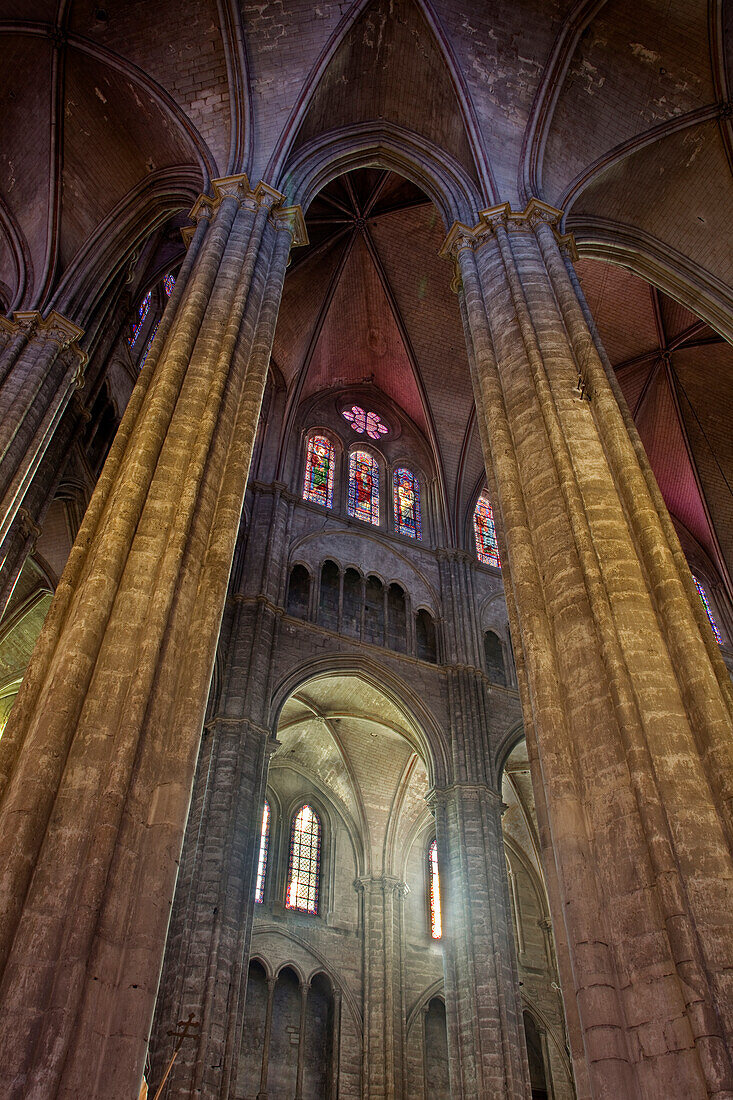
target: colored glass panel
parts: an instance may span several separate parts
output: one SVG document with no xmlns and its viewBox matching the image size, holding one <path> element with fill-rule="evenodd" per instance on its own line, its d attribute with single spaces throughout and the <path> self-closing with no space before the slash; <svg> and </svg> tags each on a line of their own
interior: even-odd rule
<svg viewBox="0 0 733 1100">
<path fill-rule="evenodd" d="M 379 469 L 376 461 L 368 452 L 355 451 L 350 454 L 349 464 L 348 514 L 365 522 L 379 525 Z"/>
<path fill-rule="evenodd" d="M 135 343 L 149 311 L 151 300 L 151 292 L 148 293 L 141 302 L 138 308 L 138 320 L 133 324 L 131 334 L 128 340 L 129 346 L 133 347 Z"/>
<path fill-rule="evenodd" d="M 354 405 L 348 410 L 343 411 L 342 416 L 350 423 L 353 430 L 358 434 L 366 433 L 370 438 L 377 440 L 381 435 L 388 433 L 388 426 L 384 423 L 379 415 L 372 411 L 368 412 L 358 405 Z"/>
<path fill-rule="evenodd" d="M 501 568 L 496 532 L 492 509 L 486 493 L 482 493 L 477 502 L 474 514 L 474 526 L 477 556 L 481 562 Z"/>
<path fill-rule="evenodd" d="M 418 478 L 407 468 L 396 468 L 393 474 L 393 492 L 395 527 L 397 532 L 417 539 L 422 539 L 420 493 Z"/>
<path fill-rule="evenodd" d="M 256 879 L 255 900 L 256 903 L 262 903 L 264 899 L 265 876 L 266 876 L 269 841 L 270 817 L 270 808 L 268 802 L 265 800 L 263 811 L 261 830 L 261 835 Z"/>
<path fill-rule="evenodd" d="M 321 832 L 320 820 L 310 806 L 305 804 L 293 820 L 290 853 L 286 908 L 316 914 L 318 909 Z"/>
<path fill-rule="evenodd" d="M 158 329 L 159 322 L 156 322 L 152 330 L 144 351 L 142 356 L 138 365 L 138 369 L 142 369 L 148 355 Z"/>
<path fill-rule="evenodd" d="M 429 848 L 428 859 L 430 916 L 431 933 L 432 939 L 440 939 L 442 935 L 442 923 L 440 889 L 438 862 L 437 843 L 434 838 Z"/>
<path fill-rule="evenodd" d="M 330 508 L 332 504 L 335 458 L 333 445 L 327 437 L 315 435 L 308 440 L 306 464 L 303 489 L 303 499 Z"/>
<path fill-rule="evenodd" d="M 170 297 L 174 288 L 175 284 L 175 276 L 171 273 L 167 273 L 163 279 L 163 284 L 166 295 Z"/>
<path fill-rule="evenodd" d="M 707 596 L 703 587 L 697 578 L 693 574 L 693 580 L 699 594 L 715 637 L 718 644 L 722 644 L 722 638 L 710 606 L 708 600 Z"/>
</svg>

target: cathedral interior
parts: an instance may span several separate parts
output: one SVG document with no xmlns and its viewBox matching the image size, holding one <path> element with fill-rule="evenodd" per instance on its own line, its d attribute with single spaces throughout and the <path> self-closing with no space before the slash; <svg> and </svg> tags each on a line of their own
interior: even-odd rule
<svg viewBox="0 0 733 1100">
<path fill-rule="evenodd" d="M 733 4 L 720 0 L 124 0 L 0 0 L 0 1096 L 18 1100 L 733 1100 L 733 104 Z"/>
</svg>

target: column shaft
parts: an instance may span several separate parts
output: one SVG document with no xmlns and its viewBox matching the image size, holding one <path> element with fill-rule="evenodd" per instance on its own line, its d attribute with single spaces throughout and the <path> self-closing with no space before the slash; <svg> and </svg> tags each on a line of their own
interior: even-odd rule
<svg viewBox="0 0 733 1100">
<path fill-rule="evenodd" d="M 503 206 L 485 212 L 475 232 L 455 226 L 449 242 L 458 258 L 482 439 L 496 484 L 496 502 L 507 550 L 507 592 L 524 705 L 534 782 L 542 784 L 554 859 L 593 1091 L 610 1088 L 622 1096 L 661 1096 L 677 1089 L 690 1096 L 721 1095 L 731 1088 L 730 1043 L 730 890 L 733 874 L 728 838 L 716 808 L 726 811 L 731 789 L 730 717 L 661 518 L 591 339 L 549 223 L 557 214 L 534 200 L 523 216 Z M 684 630 L 691 632 L 694 659 L 677 653 Z M 580 400 L 575 380 L 586 372 L 592 401 Z"/>
<path fill-rule="evenodd" d="M 474 1097 L 511 1100 L 529 1095 L 529 1076 L 523 1038 L 522 1019 L 501 822 L 501 802 L 499 796 L 484 784 L 461 783 L 435 791 L 436 831 L 440 863 L 446 998 L 451 1094 L 457 1100 Z"/>
<path fill-rule="evenodd" d="M 2 875 L 0 882 L 1 1039 L 5 1055 L 1 1079 L 7 1097 L 130 1096 L 139 1085 L 161 961 L 205 703 L 284 274 L 297 214 L 274 211 L 283 197 L 261 184 L 253 193 L 243 176 L 215 182 L 215 200 L 202 198 L 196 206 L 210 221 L 169 331 L 157 343 L 157 360 L 133 395 L 120 436 L 84 524 L 12 717 L 18 750 L 0 809 Z"/>
</svg>

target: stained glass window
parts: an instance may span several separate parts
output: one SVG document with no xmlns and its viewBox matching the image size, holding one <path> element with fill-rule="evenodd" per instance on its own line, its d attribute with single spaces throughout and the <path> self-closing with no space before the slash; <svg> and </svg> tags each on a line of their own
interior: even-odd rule
<svg viewBox="0 0 733 1100">
<path fill-rule="evenodd" d="M 318 912 L 321 829 L 319 818 L 307 803 L 300 810 L 293 820 L 291 839 L 286 908 L 314 914 Z"/>
<path fill-rule="evenodd" d="M 485 491 L 480 496 L 477 502 L 474 514 L 474 526 L 477 555 L 480 561 L 486 564 L 501 567 L 492 508 Z"/>
<path fill-rule="evenodd" d="M 256 879 L 255 900 L 256 903 L 262 903 L 264 899 L 264 889 L 267 864 L 269 841 L 270 817 L 270 808 L 268 802 L 265 801 L 263 810 L 259 853 Z"/>
<path fill-rule="evenodd" d="M 715 637 L 718 644 L 722 644 L 722 638 L 705 591 L 699 580 L 693 574 L 693 580 L 699 594 Z"/>
<path fill-rule="evenodd" d="M 393 475 L 393 492 L 395 527 L 397 532 L 417 539 L 422 539 L 420 493 L 418 478 L 408 469 L 404 468 L 395 468 Z"/>
<path fill-rule="evenodd" d="M 133 324 L 131 334 L 128 340 L 129 346 L 133 347 L 135 343 L 149 311 L 151 300 L 151 292 L 149 292 L 142 300 L 138 308 L 138 320 Z"/>
<path fill-rule="evenodd" d="M 349 458 L 348 514 L 363 521 L 377 525 L 379 524 L 379 470 L 376 460 L 366 451 L 353 451 Z"/>
<path fill-rule="evenodd" d="M 147 358 L 158 328 L 159 322 L 156 322 L 151 332 L 143 354 L 138 365 L 138 369 L 142 369 L 143 366 Z"/>
<path fill-rule="evenodd" d="M 334 446 L 326 436 L 315 435 L 308 440 L 306 466 L 303 489 L 303 499 L 328 507 L 332 507 L 333 488 L 335 461 Z"/>
<path fill-rule="evenodd" d="M 344 410 L 342 416 L 350 423 L 353 430 L 358 434 L 366 434 L 371 438 L 376 440 L 382 435 L 387 433 L 389 429 L 378 414 L 372 411 L 366 411 L 358 405 L 353 405 L 350 409 Z"/>
<path fill-rule="evenodd" d="M 175 276 L 171 273 L 167 273 L 163 279 L 163 284 L 166 295 L 170 297 L 174 288 L 175 284 Z"/>
<path fill-rule="evenodd" d="M 440 939 L 442 935 L 442 922 L 440 888 L 438 864 L 437 841 L 433 839 L 428 851 L 429 897 L 431 933 L 432 939 Z"/>
</svg>

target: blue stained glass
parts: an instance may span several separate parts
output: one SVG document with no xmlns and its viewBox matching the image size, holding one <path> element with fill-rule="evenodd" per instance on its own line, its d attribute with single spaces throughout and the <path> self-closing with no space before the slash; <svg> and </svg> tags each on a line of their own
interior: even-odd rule
<svg viewBox="0 0 733 1100">
<path fill-rule="evenodd" d="M 477 555 L 481 562 L 501 568 L 495 525 L 491 505 L 486 494 L 482 493 L 477 502 L 474 514 L 474 527 Z"/>
<path fill-rule="evenodd" d="M 693 580 L 704 607 L 714 635 L 718 644 L 722 644 L 722 638 L 710 606 L 707 596 L 703 587 L 697 578 L 693 574 Z"/>
<path fill-rule="evenodd" d="M 151 292 L 149 292 L 142 300 L 138 309 L 138 320 L 132 327 L 132 331 L 128 341 L 130 347 L 133 347 L 135 343 L 146 318 L 150 307 L 151 297 Z"/>
<path fill-rule="evenodd" d="M 393 491 L 395 526 L 397 532 L 417 539 L 422 539 L 421 520 L 420 489 L 418 480 L 408 468 L 395 468 L 393 475 Z"/>
<path fill-rule="evenodd" d="M 159 322 L 156 322 L 152 330 L 143 354 L 138 365 L 138 369 L 142 369 L 148 355 L 158 329 Z"/>
<path fill-rule="evenodd" d="M 368 523 L 379 525 L 379 469 L 376 461 L 368 452 L 355 451 L 350 454 L 349 464 L 348 515 Z"/>
<path fill-rule="evenodd" d="M 163 284 L 166 295 L 169 297 L 171 296 L 173 289 L 175 285 L 175 276 L 171 273 L 167 273 L 163 279 Z"/>
<path fill-rule="evenodd" d="M 326 436 L 314 435 L 308 441 L 307 447 L 306 466 L 303 488 L 303 499 L 330 508 L 332 504 L 335 458 L 333 444 Z"/>
</svg>

